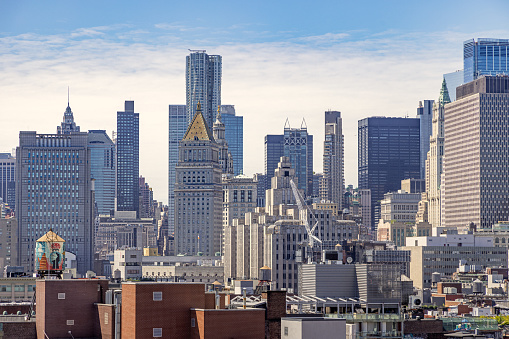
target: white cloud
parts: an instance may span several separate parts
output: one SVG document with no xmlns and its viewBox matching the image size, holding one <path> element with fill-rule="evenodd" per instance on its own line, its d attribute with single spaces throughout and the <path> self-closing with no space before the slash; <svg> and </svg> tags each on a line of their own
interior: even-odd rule
<svg viewBox="0 0 509 339">
<path fill-rule="evenodd" d="M 464 34 L 453 32 L 399 34 L 395 32 L 359 38 L 349 31 L 350 36 L 331 34 L 308 40 L 261 43 L 213 43 L 203 37 L 192 41 L 170 35 L 158 35 L 130 31 L 126 30 L 94 28 L 63 35 L 44 36 L 30 35 L 0 38 L 0 106 L 3 112 L 0 127 L 0 151 L 8 151 L 17 145 L 19 130 L 36 130 L 42 133 L 53 133 L 60 122 L 67 103 L 67 85 L 71 90 L 70 103 L 75 115 L 75 119 L 82 129 L 104 129 L 111 133 L 116 127 L 116 110 L 123 110 L 124 100 L 135 100 L 135 110 L 140 113 L 140 172 L 154 188 L 155 197 L 165 202 L 167 198 L 167 172 L 168 104 L 185 104 L 185 57 L 189 48 L 199 48 L 223 56 L 223 74 L 222 103 L 235 105 L 237 113 L 244 116 L 245 174 L 263 171 L 263 137 L 267 134 L 281 134 L 287 116 L 292 126 L 300 126 L 302 118 L 306 119 L 308 129 L 314 136 L 314 158 L 316 171 L 320 171 L 323 148 L 323 112 L 329 109 L 342 111 L 345 140 L 345 172 L 347 184 L 357 182 L 357 120 L 371 116 L 415 116 L 418 100 L 438 98 L 442 74 L 462 68 L 462 42 L 468 38 L 482 36 L 508 36 L 506 31 Z M 168 26 L 164 29 L 186 29 Z"/>
</svg>

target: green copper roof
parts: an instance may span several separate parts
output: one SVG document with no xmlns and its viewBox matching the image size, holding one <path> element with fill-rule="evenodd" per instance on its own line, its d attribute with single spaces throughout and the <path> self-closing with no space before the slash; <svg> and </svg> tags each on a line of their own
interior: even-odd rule
<svg viewBox="0 0 509 339">
<path fill-rule="evenodd" d="M 445 78 L 444 78 L 442 83 L 442 87 L 441 87 L 439 99 L 438 99 L 440 106 L 444 106 L 446 103 L 450 103 L 451 101 L 449 95 Z"/>
</svg>

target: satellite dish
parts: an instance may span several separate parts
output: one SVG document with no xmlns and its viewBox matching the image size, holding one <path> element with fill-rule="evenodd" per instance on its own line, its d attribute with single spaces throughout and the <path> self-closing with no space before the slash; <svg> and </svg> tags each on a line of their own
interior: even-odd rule
<svg viewBox="0 0 509 339">
<path fill-rule="evenodd" d="M 354 260 L 350 257 L 348 257 L 346 261 L 347 261 L 348 264 L 351 264 L 353 261 Z"/>
</svg>

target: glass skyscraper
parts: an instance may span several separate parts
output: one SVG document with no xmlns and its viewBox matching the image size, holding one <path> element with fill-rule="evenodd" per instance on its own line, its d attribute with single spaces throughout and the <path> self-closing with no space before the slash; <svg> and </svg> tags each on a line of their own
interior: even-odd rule
<svg viewBox="0 0 509 339">
<path fill-rule="evenodd" d="M 225 127 L 225 138 L 228 144 L 228 149 L 233 157 L 233 161 L 234 175 L 236 176 L 243 173 L 243 116 L 236 116 L 234 105 L 221 105 L 221 115 L 222 121 Z"/>
<path fill-rule="evenodd" d="M 416 118 L 400 118 L 372 117 L 359 120 L 358 125 L 358 181 L 359 189 L 371 189 L 371 209 L 372 209 L 370 226 L 374 230 L 380 217 L 380 202 L 384 197 L 384 193 L 396 191 L 401 188 L 401 180 L 409 178 L 420 178 L 420 121 Z"/>
<path fill-rule="evenodd" d="M 105 130 L 88 130 L 88 147 L 90 151 L 90 159 L 91 177 L 94 181 L 95 190 L 96 214 L 106 215 L 110 215 L 114 212 L 115 208 L 115 146 L 113 142 L 107 134 Z"/>
<path fill-rule="evenodd" d="M 16 159 L 9 153 L 0 153 L 0 197 L 4 203 L 8 203 L 11 208 L 15 208 L 15 169 Z"/>
<path fill-rule="evenodd" d="M 432 110 L 433 108 L 434 100 L 425 100 L 419 102 L 419 106 L 417 109 L 417 118 L 419 119 L 420 129 L 420 179 L 425 179 L 425 164 L 430 146 L 430 137 L 432 134 L 432 124 L 433 114 Z"/>
<path fill-rule="evenodd" d="M 186 101 L 188 125 L 194 117 L 198 103 L 200 103 L 203 115 L 209 127 L 213 126 L 214 121 L 217 114 L 217 110 L 221 104 L 221 88 L 222 66 L 222 57 L 218 55 L 208 55 L 205 50 L 192 50 L 190 54 L 186 58 Z"/>
<path fill-rule="evenodd" d="M 117 136 L 116 140 L 117 158 L 117 211 L 136 211 L 139 215 L 139 113 L 134 113 L 134 101 L 125 101 L 125 111 L 117 111 Z"/>
<path fill-rule="evenodd" d="M 478 38 L 476 42 L 475 39 L 468 40 L 464 42 L 464 82 L 465 84 L 479 78 L 481 75 L 497 75 L 502 74 L 509 75 L 509 39 L 494 39 Z"/>
<path fill-rule="evenodd" d="M 178 163 L 179 157 L 179 143 L 183 138 L 188 127 L 188 123 L 186 109 L 186 105 L 169 105 L 169 161 L 168 184 L 168 220 L 169 232 L 170 234 L 174 232 L 175 218 L 174 220 L 175 212 L 175 195 L 174 191 L 175 187 L 175 168 Z"/>
<path fill-rule="evenodd" d="M 298 180 L 298 188 L 304 190 L 306 196 L 313 196 L 313 136 L 308 133 L 304 121 L 300 129 L 291 129 L 287 120 L 285 126 L 283 135 L 265 135 L 265 163 L 266 189 L 270 188 L 271 179 L 274 175 L 274 172 L 277 167 L 281 157 L 286 156 L 290 158 L 291 166 L 295 169 Z"/>
</svg>

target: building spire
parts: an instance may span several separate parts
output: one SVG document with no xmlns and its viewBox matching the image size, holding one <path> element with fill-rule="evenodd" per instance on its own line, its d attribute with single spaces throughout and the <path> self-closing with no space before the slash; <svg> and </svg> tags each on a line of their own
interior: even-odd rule
<svg viewBox="0 0 509 339">
<path fill-rule="evenodd" d="M 68 87 L 68 107 L 70 107 L 69 101 L 70 103 L 69 96 L 69 85 Z"/>
<path fill-rule="evenodd" d="M 449 94 L 446 81 L 444 77 L 443 79 L 442 86 L 440 91 L 440 95 L 438 101 L 439 101 L 439 105 L 443 106 L 446 104 L 451 102 L 449 95 Z"/>
</svg>

